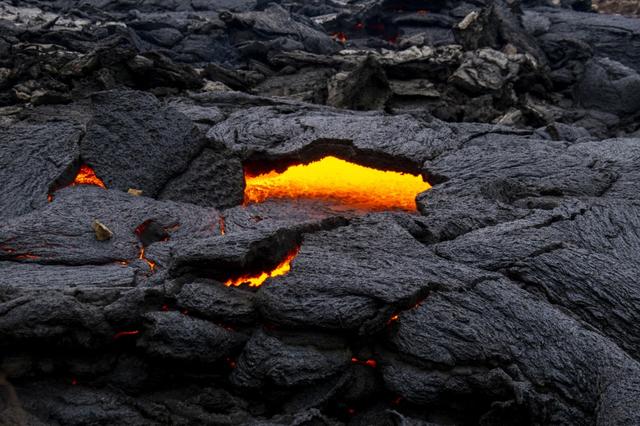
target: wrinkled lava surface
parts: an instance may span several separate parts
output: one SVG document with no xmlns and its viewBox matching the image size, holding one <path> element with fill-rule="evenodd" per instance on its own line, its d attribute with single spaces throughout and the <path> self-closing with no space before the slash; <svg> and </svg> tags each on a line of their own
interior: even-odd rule
<svg viewBox="0 0 640 426">
<path fill-rule="evenodd" d="M 512 8 L 502 1 L 442 1 L 258 2 L 254 0 L 147 0 L 76 3 L 65 0 L 0 2 L 0 368 L 0 424 L 13 425 L 474 425 L 640 425 L 640 191 L 640 22 L 634 18 L 586 12 L 588 0 L 523 0 Z"/>
</svg>

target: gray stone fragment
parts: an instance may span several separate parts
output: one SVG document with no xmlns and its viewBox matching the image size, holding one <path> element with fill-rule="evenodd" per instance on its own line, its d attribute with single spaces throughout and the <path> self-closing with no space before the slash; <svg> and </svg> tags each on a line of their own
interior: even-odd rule
<svg viewBox="0 0 640 426">
<path fill-rule="evenodd" d="M 105 225 L 98 220 L 94 220 L 91 226 L 95 233 L 96 239 L 99 241 L 105 241 L 111 239 L 114 233 Z"/>
</svg>

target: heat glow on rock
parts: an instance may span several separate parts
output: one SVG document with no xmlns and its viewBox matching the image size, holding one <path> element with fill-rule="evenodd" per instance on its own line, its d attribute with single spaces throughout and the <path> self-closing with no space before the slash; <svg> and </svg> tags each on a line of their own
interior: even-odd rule
<svg viewBox="0 0 640 426">
<path fill-rule="evenodd" d="M 245 205 L 251 203 L 259 203 L 271 198 L 301 198 L 333 200 L 350 207 L 373 211 L 399 209 L 410 211 L 416 210 L 415 196 L 431 188 L 430 184 L 424 181 L 420 175 L 375 169 L 352 163 L 332 156 L 307 164 L 291 166 L 281 173 L 274 171 L 263 174 L 253 175 L 245 169 Z"/>
<path fill-rule="evenodd" d="M 279 263 L 276 267 L 269 271 L 265 271 L 252 274 L 246 274 L 236 278 L 230 278 L 225 283 L 226 286 L 238 286 L 246 284 L 250 287 L 258 287 L 264 283 L 269 278 L 283 275 L 289 272 L 291 268 L 291 263 L 298 253 L 300 248 L 296 247 L 295 249 L 288 253 L 284 260 Z"/>
</svg>

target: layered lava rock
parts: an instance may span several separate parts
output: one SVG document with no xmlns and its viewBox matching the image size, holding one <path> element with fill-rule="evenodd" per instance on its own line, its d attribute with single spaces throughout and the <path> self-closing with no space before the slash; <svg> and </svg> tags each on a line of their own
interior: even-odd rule
<svg viewBox="0 0 640 426">
<path fill-rule="evenodd" d="M 207 0 L 137 1 L 0 0 L 0 426 L 209 425 L 213 426 L 566 425 L 640 425 L 640 203 L 640 20 L 592 11 L 591 0 L 379 0 L 317 1 Z M 637 14 L 631 2 L 597 1 L 601 12 Z"/>
</svg>

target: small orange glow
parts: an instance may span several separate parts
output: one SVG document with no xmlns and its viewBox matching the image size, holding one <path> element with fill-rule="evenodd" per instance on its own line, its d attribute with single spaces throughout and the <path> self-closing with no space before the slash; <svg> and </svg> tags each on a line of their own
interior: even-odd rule
<svg viewBox="0 0 640 426">
<path fill-rule="evenodd" d="M 219 231 L 221 235 L 225 235 L 226 231 L 225 228 L 225 218 L 222 216 L 220 216 L 219 219 Z"/>
<path fill-rule="evenodd" d="M 331 156 L 327 156 L 320 160 L 304 165 L 293 165 L 281 173 L 272 171 L 265 174 L 253 175 L 245 171 L 246 186 L 245 191 L 245 205 L 252 202 L 258 203 L 270 198 L 305 198 L 335 200 L 345 205 L 366 210 L 381 210 L 400 209 L 412 211 L 416 210 L 415 196 L 430 188 L 430 184 L 424 181 L 420 175 L 380 170 L 359 165 Z"/>
<path fill-rule="evenodd" d="M 154 272 L 155 271 L 156 263 L 150 260 L 145 257 L 145 249 L 142 245 L 140 249 L 139 259 L 143 260 L 147 263 L 151 270 L 151 272 Z"/>
<path fill-rule="evenodd" d="M 19 260 L 36 260 L 40 258 L 39 256 L 28 254 L 22 254 L 20 255 L 16 255 L 14 258 L 14 259 Z"/>
<path fill-rule="evenodd" d="M 226 357 L 226 361 L 228 365 L 231 369 L 235 369 L 237 365 L 236 361 L 233 359 L 228 357 L 227 359 Z"/>
<path fill-rule="evenodd" d="M 230 278 L 225 283 L 226 286 L 239 286 L 246 283 L 251 287 L 258 287 L 264 283 L 269 278 L 283 275 L 289 272 L 291 268 L 291 262 L 297 255 L 299 251 L 299 247 L 297 247 L 287 255 L 285 259 L 272 270 L 254 274 L 249 274 L 241 276 L 237 278 Z"/>
<path fill-rule="evenodd" d="M 425 15 L 429 12 L 427 10 L 421 9 L 417 11 L 417 14 L 421 15 Z"/>
<path fill-rule="evenodd" d="M 101 179 L 97 177 L 93 169 L 84 163 L 80 168 L 71 186 L 82 185 L 91 185 L 98 186 L 102 188 L 106 189 L 104 183 Z"/>
<path fill-rule="evenodd" d="M 346 43 L 348 39 L 347 35 L 343 32 L 332 32 L 331 35 L 333 39 L 341 43 Z"/>
<path fill-rule="evenodd" d="M 369 359 L 364 361 L 357 359 L 359 358 L 353 357 L 352 357 L 351 361 L 353 362 L 351 363 L 363 365 L 373 368 L 376 368 L 377 366 L 377 361 L 373 359 Z"/>
<path fill-rule="evenodd" d="M 132 331 L 123 331 L 116 333 L 113 337 L 114 340 L 118 339 L 124 336 L 128 336 L 137 335 L 141 332 L 138 330 L 134 330 Z"/>
</svg>

